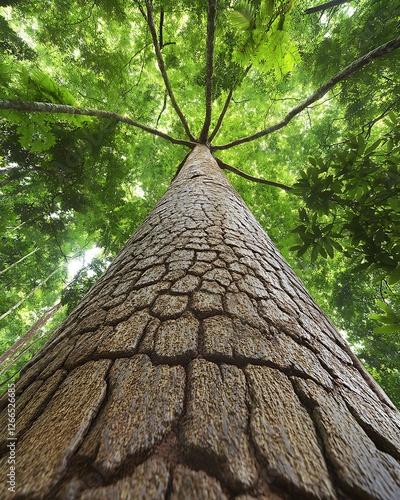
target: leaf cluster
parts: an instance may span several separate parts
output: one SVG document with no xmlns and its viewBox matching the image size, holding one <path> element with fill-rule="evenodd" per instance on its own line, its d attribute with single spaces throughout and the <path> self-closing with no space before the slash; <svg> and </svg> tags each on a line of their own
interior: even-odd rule
<svg viewBox="0 0 400 500">
<path fill-rule="evenodd" d="M 245 67 L 252 65 L 263 72 L 273 71 L 275 78 L 279 79 L 284 75 L 290 72 L 299 60 L 299 56 L 296 45 L 290 35 L 288 29 L 290 13 L 294 0 L 243 0 L 235 2 L 230 17 L 232 23 L 241 34 L 241 44 L 233 51 L 233 61 Z"/>
<path fill-rule="evenodd" d="M 336 250 L 349 259 L 354 273 L 366 270 L 376 273 L 378 281 L 386 279 L 390 292 L 385 302 L 381 300 L 376 303 L 384 312 L 369 316 L 385 325 L 375 329 L 375 333 L 385 333 L 400 332 L 400 297 L 398 286 L 400 279 L 400 206 L 399 202 L 400 186 L 400 151 L 399 147 L 400 133 L 399 120 L 393 112 L 389 112 L 385 120 L 386 131 L 379 133 L 379 137 L 366 140 L 364 134 L 352 137 L 326 158 L 309 158 L 309 167 L 301 172 L 301 177 L 295 184 L 294 193 L 303 199 L 305 205 L 298 211 L 301 222 L 294 231 L 300 236 L 301 243 L 293 247 L 299 257 L 310 249 L 312 262 L 316 260 L 319 255 L 325 258 L 334 256 Z"/>
</svg>

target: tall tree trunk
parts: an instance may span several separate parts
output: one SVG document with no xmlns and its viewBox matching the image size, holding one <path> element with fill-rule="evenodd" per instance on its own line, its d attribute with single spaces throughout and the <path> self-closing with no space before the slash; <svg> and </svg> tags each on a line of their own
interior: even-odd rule
<svg viewBox="0 0 400 500">
<path fill-rule="evenodd" d="M 216 498 L 261 498 L 400 499 L 400 416 L 381 389 L 370 378 L 326 316 L 322 313 L 229 183 L 205 146 L 197 146 L 163 198 L 96 284 L 48 344 L 28 364 L 17 384 L 17 419 L 18 424 L 16 492 L 27 498 Z M 2 498 L 7 498 L 6 466 L 3 462 Z M 6 439 L 1 443 L 7 461 Z M 8 413 L 3 413 L 3 430 Z"/>
</svg>

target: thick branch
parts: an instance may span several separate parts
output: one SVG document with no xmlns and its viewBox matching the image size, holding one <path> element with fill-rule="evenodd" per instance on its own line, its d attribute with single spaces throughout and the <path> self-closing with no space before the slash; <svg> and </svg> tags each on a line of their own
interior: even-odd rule
<svg viewBox="0 0 400 500">
<path fill-rule="evenodd" d="M 215 158 L 217 162 L 221 169 L 227 170 L 232 172 L 250 181 L 268 185 L 280 188 L 286 191 L 292 190 L 293 188 L 284 184 L 255 177 L 248 174 L 232 166 L 225 163 L 221 160 L 219 158 Z"/>
<path fill-rule="evenodd" d="M 213 131 L 209 137 L 208 141 L 209 141 L 210 144 L 219 131 L 220 128 L 231 101 L 233 93 L 233 89 L 231 89 L 227 97 L 223 108 L 219 117 L 216 125 Z"/>
<path fill-rule="evenodd" d="M 209 0 L 208 3 L 207 36 L 206 45 L 206 89 L 205 102 L 206 108 L 204 124 L 199 138 L 201 143 L 206 143 L 211 122 L 212 106 L 212 95 L 213 69 L 214 45 L 216 17 L 216 0 Z"/>
<path fill-rule="evenodd" d="M 332 7 L 340 5 L 346 3 L 347 3 L 351 0 L 333 0 L 326 3 L 313 7 L 309 8 L 304 11 L 307 14 L 309 14 L 325 10 Z"/>
<path fill-rule="evenodd" d="M 22 170 L 15 172 L 14 172 L 8 177 L 1 182 L 0 183 L 0 188 L 2 188 L 8 184 L 27 175 L 29 173 L 25 170 L 21 171 Z"/>
<path fill-rule="evenodd" d="M 280 129 L 287 125 L 291 120 L 306 108 L 321 98 L 332 88 L 339 82 L 344 80 L 352 74 L 360 70 L 374 60 L 379 58 L 391 52 L 400 47 L 400 36 L 382 45 L 366 54 L 343 69 L 315 91 L 305 100 L 301 103 L 293 108 L 281 121 L 271 126 L 252 135 L 238 139 L 226 144 L 212 147 L 212 150 L 221 150 L 228 149 L 237 145 L 256 140 Z"/>
<path fill-rule="evenodd" d="M 58 113 L 98 117 L 110 119 L 136 127 L 154 135 L 161 137 L 175 144 L 187 146 L 192 148 L 196 145 L 191 142 L 174 138 L 162 132 L 142 124 L 131 119 L 113 112 L 86 108 L 81 108 L 65 105 L 41 102 L 12 100 L 0 99 L 0 109 L 6 109 L 25 112 L 39 112 Z"/>
<path fill-rule="evenodd" d="M 195 140 L 194 136 L 190 132 L 188 124 L 176 100 L 170 84 L 168 76 L 166 70 L 164 61 L 157 38 L 157 34 L 154 20 L 152 2 L 151 0 L 146 0 L 147 14 L 147 21 L 152 38 L 157 60 L 160 71 L 162 76 L 169 96 L 172 104 L 181 121 L 187 135 L 191 141 Z"/>
</svg>

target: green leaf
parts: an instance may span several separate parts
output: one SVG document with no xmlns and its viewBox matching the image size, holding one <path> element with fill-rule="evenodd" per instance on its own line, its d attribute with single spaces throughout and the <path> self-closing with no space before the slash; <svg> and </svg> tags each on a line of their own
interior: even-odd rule
<svg viewBox="0 0 400 500">
<path fill-rule="evenodd" d="M 369 267 L 370 267 L 370 263 L 366 262 L 364 262 L 354 267 L 353 270 L 354 273 L 357 273 L 366 269 Z"/>
<path fill-rule="evenodd" d="M 316 244 L 315 244 L 312 250 L 311 257 L 311 262 L 315 262 L 317 258 L 320 251 L 320 247 L 318 243 Z"/>
<path fill-rule="evenodd" d="M 382 142 L 384 140 L 381 138 L 379 138 L 371 145 L 365 149 L 365 155 L 367 155 L 375 151 Z"/>
<path fill-rule="evenodd" d="M 248 2 L 243 1 L 234 5 L 234 10 L 229 13 L 229 17 L 233 25 L 242 30 L 247 31 L 251 29 L 255 18 L 255 14 L 254 7 Z"/>
<path fill-rule="evenodd" d="M 260 20 L 268 20 L 272 17 L 274 10 L 275 4 L 275 0 L 261 0 L 259 14 Z"/>
<path fill-rule="evenodd" d="M 394 285 L 400 281 L 400 266 L 397 267 L 397 268 L 389 272 L 389 285 Z"/>
<path fill-rule="evenodd" d="M 297 252 L 297 256 L 300 257 L 302 257 L 308 249 L 309 247 L 309 245 L 304 244 L 304 245 L 300 247 L 300 248 Z"/>
<path fill-rule="evenodd" d="M 317 163 L 315 158 L 311 157 L 308 158 L 309 163 L 311 163 L 315 168 L 317 165 Z"/>
<path fill-rule="evenodd" d="M 333 239 L 330 239 L 330 242 L 333 247 L 340 252 L 344 251 L 343 250 L 343 248 L 341 244 L 337 241 Z"/>
<path fill-rule="evenodd" d="M 376 300 L 376 304 L 383 310 L 388 314 L 392 313 L 392 308 L 385 302 L 380 300 Z"/>
<path fill-rule="evenodd" d="M 300 208 L 302 209 L 299 209 L 299 218 L 304 222 L 309 223 L 309 218 L 307 212 L 304 208 Z"/>
<path fill-rule="evenodd" d="M 394 324 L 390 325 L 387 325 L 379 327 L 374 328 L 374 332 L 378 334 L 388 334 L 396 332 L 400 332 L 400 324 Z"/>
<path fill-rule="evenodd" d="M 365 142 L 364 136 L 361 133 L 358 137 L 358 141 L 357 150 L 358 155 L 362 155 L 364 153 L 366 145 Z"/>
<path fill-rule="evenodd" d="M 334 250 L 332 244 L 331 245 L 331 240 L 330 238 L 326 238 L 324 242 L 325 248 L 329 256 L 329 257 L 333 258 L 334 254 Z"/>
<path fill-rule="evenodd" d="M 325 259 L 327 258 L 327 253 L 321 244 L 319 247 L 319 252 L 321 256 Z"/>
</svg>

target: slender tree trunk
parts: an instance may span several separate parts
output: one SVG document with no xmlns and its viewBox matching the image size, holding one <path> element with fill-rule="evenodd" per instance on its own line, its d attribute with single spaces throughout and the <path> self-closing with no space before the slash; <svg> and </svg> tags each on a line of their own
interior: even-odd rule
<svg viewBox="0 0 400 500">
<path fill-rule="evenodd" d="M 229 183 L 205 146 L 197 146 L 163 198 L 96 284 L 48 344 L 28 364 L 17 384 L 17 493 L 26 498 L 187 498 L 244 499 L 259 498 L 400 499 L 400 418 L 398 412 L 352 354 L 348 346 L 313 300 Z M 1 498 L 7 498 L 6 474 L 8 467 L 4 461 Z M 2 447 L 7 461 L 6 438 Z"/>
<path fill-rule="evenodd" d="M 30 292 L 22 299 L 8 310 L 8 311 L 4 312 L 0 317 L 0 321 L 17 309 L 20 306 L 27 300 L 38 290 L 51 278 L 60 270 L 60 267 L 59 267 L 51 273 L 43 280 Z"/>
<path fill-rule="evenodd" d="M 8 361 L 18 352 L 20 348 L 25 346 L 37 333 L 40 329 L 46 325 L 50 320 L 59 310 L 62 306 L 61 302 L 57 302 L 54 306 L 44 313 L 26 333 L 21 337 L 8 349 L 0 356 L 0 376 L 13 365 L 13 362 L 7 366 L 5 366 Z"/>
<path fill-rule="evenodd" d="M 4 274 L 5 273 L 14 267 L 18 264 L 22 262 L 29 257 L 35 253 L 40 249 L 38 247 L 17 261 L 10 265 L 6 268 L 0 271 L 0 275 Z"/>
</svg>

